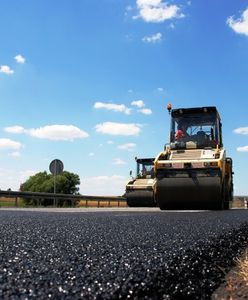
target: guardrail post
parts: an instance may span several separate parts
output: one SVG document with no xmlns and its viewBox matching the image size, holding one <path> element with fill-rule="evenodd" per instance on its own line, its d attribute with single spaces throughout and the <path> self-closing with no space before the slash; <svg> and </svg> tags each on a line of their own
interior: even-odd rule
<svg viewBox="0 0 248 300">
<path fill-rule="evenodd" d="M 15 197 L 15 205 L 17 208 L 18 204 L 18 197 Z"/>
</svg>

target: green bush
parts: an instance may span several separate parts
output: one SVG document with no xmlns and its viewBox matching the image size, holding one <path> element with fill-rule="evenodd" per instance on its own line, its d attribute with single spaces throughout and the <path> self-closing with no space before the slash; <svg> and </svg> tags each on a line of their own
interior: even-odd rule
<svg viewBox="0 0 248 300">
<path fill-rule="evenodd" d="M 54 193 L 54 176 L 45 172 L 40 172 L 28 178 L 29 179 L 20 186 L 20 191 L 50 193 Z M 65 171 L 61 174 L 56 176 L 56 193 L 67 194 L 78 194 L 79 189 L 78 185 L 80 185 L 80 180 L 79 175 Z M 49 199 L 40 199 L 40 205 L 44 206 L 48 206 L 53 205 L 54 198 Z M 25 198 L 24 201 L 25 205 L 36 205 L 38 200 L 33 199 Z M 60 206 L 69 206 L 72 201 L 64 200 L 59 199 L 58 204 Z"/>
</svg>

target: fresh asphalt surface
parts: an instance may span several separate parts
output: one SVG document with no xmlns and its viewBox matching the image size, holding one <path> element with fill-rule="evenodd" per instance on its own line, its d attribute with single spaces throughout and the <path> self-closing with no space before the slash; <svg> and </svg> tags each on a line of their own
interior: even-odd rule
<svg viewBox="0 0 248 300">
<path fill-rule="evenodd" d="M 111 209 L 31 210 L 0 210 L 0 299 L 186 299 L 210 299 L 213 292 L 222 281 L 226 271 L 233 265 L 233 258 L 238 256 L 248 243 L 248 210 L 212 211 L 187 211 L 177 212 L 160 211 L 156 209 Z"/>
</svg>

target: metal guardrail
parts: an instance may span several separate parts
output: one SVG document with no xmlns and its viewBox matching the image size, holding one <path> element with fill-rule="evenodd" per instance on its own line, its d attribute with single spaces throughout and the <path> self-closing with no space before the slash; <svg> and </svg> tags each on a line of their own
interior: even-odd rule
<svg viewBox="0 0 248 300">
<path fill-rule="evenodd" d="M 108 206 L 110 206 L 110 202 L 116 202 L 119 207 L 121 202 L 126 202 L 126 198 L 121 196 L 101 196 L 83 195 L 61 194 L 34 192 L 25 192 L 6 190 L 8 191 L 0 190 L 0 203 L 2 197 L 11 198 L 15 198 L 15 206 L 18 206 L 18 198 L 28 198 L 36 200 L 36 206 L 41 206 L 41 199 L 54 199 L 53 205 L 58 206 L 60 200 L 67 200 L 71 201 L 71 206 L 75 207 L 77 200 L 85 200 L 85 206 L 87 207 L 89 206 L 89 202 L 93 201 L 97 201 L 97 206 L 100 207 L 100 202 L 108 202 Z M 233 205 L 235 202 L 237 207 L 242 207 L 247 208 L 248 204 L 248 196 L 241 196 L 235 195 Z"/>
<path fill-rule="evenodd" d="M 8 190 L 6 191 L 0 190 L 0 198 L 2 197 L 11 198 L 15 198 L 15 206 L 18 206 L 18 198 L 27 198 L 34 199 L 39 206 L 41 200 L 44 199 L 52 199 L 54 200 L 53 204 L 54 206 L 58 206 L 60 200 L 67 200 L 71 201 L 71 205 L 74 206 L 78 200 L 86 200 L 86 207 L 88 206 L 88 202 L 93 201 L 97 201 L 98 203 L 98 207 L 100 207 L 100 202 L 109 202 L 109 206 L 110 206 L 110 202 L 117 202 L 119 207 L 121 201 L 122 202 L 126 202 L 126 198 L 125 197 L 117 196 L 103 196 L 81 195 L 64 194 L 52 193 L 32 192 L 28 192 L 12 191 Z"/>
</svg>

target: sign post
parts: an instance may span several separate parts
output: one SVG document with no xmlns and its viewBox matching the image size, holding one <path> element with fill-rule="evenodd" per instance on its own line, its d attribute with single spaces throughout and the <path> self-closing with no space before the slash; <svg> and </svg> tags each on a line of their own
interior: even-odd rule
<svg viewBox="0 0 248 300">
<path fill-rule="evenodd" d="M 62 173 L 64 168 L 62 161 L 58 159 L 55 159 L 50 163 L 49 168 L 50 172 L 54 175 L 54 206 L 56 206 L 56 176 Z"/>
</svg>

